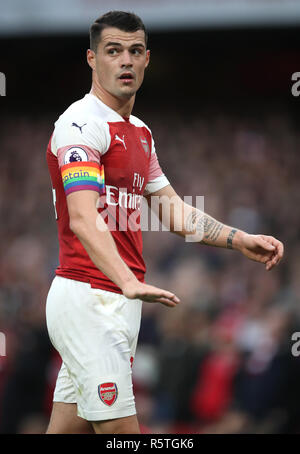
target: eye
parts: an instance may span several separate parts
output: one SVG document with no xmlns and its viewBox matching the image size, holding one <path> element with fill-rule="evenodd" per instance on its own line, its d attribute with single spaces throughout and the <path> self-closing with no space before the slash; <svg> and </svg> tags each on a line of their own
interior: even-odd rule
<svg viewBox="0 0 300 454">
<path fill-rule="evenodd" d="M 112 48 L 108 49 L 107 53 L 110 55 L 116 55 L 118 52 L 119 51 L 115 48 Z"/>
<path fill-rule="evenodd" d="M 137 55 L 141 55 L 143 51 L 141 51 L 143 50 L 139 48 L 135 48 L 131 50 L 132 54 Z"/>
</svg>

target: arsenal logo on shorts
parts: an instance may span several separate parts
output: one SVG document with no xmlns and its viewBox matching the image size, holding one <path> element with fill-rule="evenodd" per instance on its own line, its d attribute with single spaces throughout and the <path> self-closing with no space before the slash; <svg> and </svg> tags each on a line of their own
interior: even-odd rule
<svg viewBox="0 0 300 454">
<path fill-rule="evenodd" d="M 116 400 L 118 395 L 118 391 L 116 383 L 112 383 L 110 382 L 108 383 L 103 383 L 98 386 L 98 393 L 100 398 L 102 402 L 109 406 L 113 405 Z"/>
</svg>

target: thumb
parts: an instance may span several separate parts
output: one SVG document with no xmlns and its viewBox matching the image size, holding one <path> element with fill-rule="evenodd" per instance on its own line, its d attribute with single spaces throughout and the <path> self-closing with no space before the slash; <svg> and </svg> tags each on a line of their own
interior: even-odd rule
<svg viewBox="0 0 300 454">
<path fill-rule="evenodd" d="M 276 247 L 261 237 L 258 237 L 257 240 L 258 240 L 258 244 L 263 248 L 266 249 L 264 250 L 273 251 L 275 248 Z"/>
</svg>

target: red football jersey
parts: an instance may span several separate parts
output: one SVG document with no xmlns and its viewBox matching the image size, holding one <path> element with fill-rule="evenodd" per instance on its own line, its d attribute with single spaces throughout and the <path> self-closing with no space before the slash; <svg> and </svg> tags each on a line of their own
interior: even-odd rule
<svg viewBox="0 0 300 454">
<path fill-rule="evenodd" d="M 59 265 L 56 271 L 57 275 L 89 283 L 91 287 L 121 293 L 120 289 L 95 266 L 77 237 L 70 229 L 66 198 L 68 194 L 80 190 L 96 190 L 99 194 L 98 211 L 108 225 L 121 257 L 139 280 L 143 282 L 146 269 L 142 254 L 142 235 L 140 221 L 141 204 L 143 195 L 152 193 L 169 184 L 158 163 L 151 131 L 142 121 L 132 115 L 128 118 L 124 118 L 104 104 L 92 94 L 87 94 L 84 98 L 72 104 L 58 119 L 47 149 L 47 161 L 51 178 L 58 230 L 59 246 Z"/>
</svg>

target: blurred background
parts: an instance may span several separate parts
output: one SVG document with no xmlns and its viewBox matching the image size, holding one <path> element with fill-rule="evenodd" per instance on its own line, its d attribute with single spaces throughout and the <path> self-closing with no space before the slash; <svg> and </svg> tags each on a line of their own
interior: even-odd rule
<svg viewBox="0 0 300 454">
<path fill-rule="evenodd" d="M 205 211 L 220 221 L 247 231 L 275 236 L 285 244 L 285 256 L 279 267 L 267 273 L 262 265 L 247 260 L 236 252 L 189 243 L 167 232 L 144 232 L 144 256 L 148 267 L 147 282 L 176 292 L 183 302 L 176 310 L 144 303 L 141 331 L 133 372 L 137 408 L 143 433 L 300 433 L 300 361 L 297 350 L 292 355 L 292 334 L 300 331 L 300 241 L 299 237 L 300 169 L 300 98 L 292 95 L 292 74 L 300 70 L 300 3 L 293 0 L 169 0 L 136 1 L 62 0 L 42 1 L 0 0 L 0 71 L 6 75 L 6 96 L 0 96 L 0 332 L 6 336 L 5 355 L 0 356 L 0 433 L 44 433 L 48 423 L 60 359 L 50 344 L 45 323 L 45 301 L 58 261 L 58 247 L 50 181 L 45 159 L 46 148 L 56 119 L 73 102 L 89 92 L 91 76 L 86 60 L 86 50 L 89 46 L 88 29 L 95 18 L 112 9 L 133 11 L 140 15 L 148 28 L 152 60 L 132 113 L 144 120 L 152 130 L 161 166 L 176 190 L 182 196 L 205 196 Z"/>
</svg>

